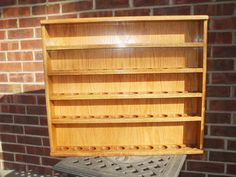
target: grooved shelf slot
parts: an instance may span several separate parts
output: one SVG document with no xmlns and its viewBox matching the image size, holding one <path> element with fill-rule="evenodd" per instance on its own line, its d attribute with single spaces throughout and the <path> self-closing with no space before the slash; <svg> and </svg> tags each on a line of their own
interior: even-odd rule
<svg viewBox="0 0 236 177">
<path fill-rule="evenodd" d="M 52 119 L 52 123 L 57 124 L 86 123 L 126 123 L 131 122 L 129 123 L 141 122 L 139 123 L 146 122 L 172 122 L 197 121 L 201 121 L 201 117 L 196 115 L 197 114 L 174 114 L 170 115 L 166 114 L 162 114 L 156 115 L 149 114 L 147 115 L 88 115 L 68 116 L 56 116 Z"/>
<path fill-rule="evenodd" d="M 67 70 L 69 71 L 63 70 L 58 70 L 50 71 L 49 70 L 48 75 L 85 75 L 110 74 L 143 74 L 148 73 L 146 74 L 153 73 L 201 73 L 203 72 L 203 68 L 142 68 L 129 68 L 125 69 L 121 68 L 117 69 L 109 69 L 103 68 L 105 69 L 93 69 L 79 70 L 73 69 L 75 70 Z"/>
<path fill-rule="evenodd" d="M 50 100 L 69 100 L 67 99 L 74 100 L 95 99 L 128 99 L 155 98 L 179 98 L 198 97 L 202 97 L 202 93 L 198 92 L 194 92 L 180 91 L 172 92 L 164 91 L 162 92 L 125 92 L 111 93 L 107 92 L 97 93 L 63 93 L 53 94 L 50 96 Z"/>
</svg>

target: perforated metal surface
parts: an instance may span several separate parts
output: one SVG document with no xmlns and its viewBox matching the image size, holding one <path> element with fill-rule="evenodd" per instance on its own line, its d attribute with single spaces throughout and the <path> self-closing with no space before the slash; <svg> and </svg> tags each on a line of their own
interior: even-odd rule
<svg viewBox="0 0 236 177">
<path fill-rule="evenodd" d="M 177 177 L 181 168 L 186 157 L 185 155 L 176 155 L 172 156 L 130 156 L 108 157 L 73 157 L 67 158 L 63 160 L 54 166 L 54 170 L 66 174 L 78 176 L 89 177 L 100 177 L 98 176 L 105 177 L 150 177 L 148 176 L 162 177 L 166 176 Z"/>
</svg>

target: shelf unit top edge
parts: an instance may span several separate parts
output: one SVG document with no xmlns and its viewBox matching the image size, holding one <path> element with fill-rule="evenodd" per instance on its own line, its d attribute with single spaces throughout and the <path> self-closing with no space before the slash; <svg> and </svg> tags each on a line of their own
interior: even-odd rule
<svg viewBox="0 0 236 177">
<path fill-rule="evenodd" d="M 45 20 L 41 20 L 41 25 L 54 24 L 59 24 L 78 23 L 89 23 L 108 22 L 116 22 L 125 21 L 123 22 L 132 21 L 161 21 L 184 20 L 208 20 L 209 18 L 209 16 L 205 15 L 181 15 L 179 16 L 142 16 L 136 17 L 138 16 L 119 17 L 108 17 L 90 18 L 75 18 L 61 19 Z"/>
</svg>

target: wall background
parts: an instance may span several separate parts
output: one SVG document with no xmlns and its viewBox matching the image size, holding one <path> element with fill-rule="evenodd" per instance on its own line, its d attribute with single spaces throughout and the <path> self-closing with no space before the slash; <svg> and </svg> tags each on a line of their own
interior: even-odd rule
<svg viewBox="0 0 236 177">
<path fill-rule="evenodd" d="M 232 177 L 236 175 L 236 7 L 236 0 L 78 0 L 0 0 L 0 134 L 1 140 L 0 147 L 0 156 L 1 168 L 21 170 L 33 170 L 34 172 L 51 174 L 51 167 L 61 159 L 49 157 L 49 148 L 47 128 L 44 92 L 42 56 L 41 46 L 40 25 L 39 20 L 46 19 L 111 16 L 152 15 L 179 15 L 202 14 L 210 15 L 209 30 L 208 65 L 207 104 L 205 139 L 205 155 L 190 155 L 187 159 L 180 176 L 185 177 Z"/>
</svg>

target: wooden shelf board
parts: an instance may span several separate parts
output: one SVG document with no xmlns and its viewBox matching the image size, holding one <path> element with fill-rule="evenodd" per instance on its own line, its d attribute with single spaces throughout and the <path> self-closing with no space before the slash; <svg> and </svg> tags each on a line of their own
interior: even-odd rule
<svg viewBox="0 0 236 177">
<path fill-rule="evenodd" d="M 150 118 L 89 118 L 85 119 L 87 118 L 80 119 L 82 118 L 76 119 L 77 118 L 72 119 L 68 118 L 60 119 L 52 119 L 52 124 L 81 124 L 106 123 L 136 123 L 155 122 L 184 122 L 197 121 L 201 121 L 201 117 L 197 116 L 194 116 L 190 117 L 168 117 L 162 118 L 158 117 Z"/>
<path fill-rule="evenodd" d="M 109 69 L 100 69 L 82 70 L 71 70 L 65 71 L 67 70 L 60 70 L 50 71 L 49 70 L 48 75 L 52 76 L 55 75 L 96 75 L 117 74 L 137 74 L 156 73 L 201 73 L 203 72 L 203 68 L 158 68 L 160 69 L 156 68 L 136 69 L 132 69 L 114 69 L 113 70 Z"/>
<path fill-rule="evenodd" d="M 202 97 L 202 93 L 198 92 L 193 92 L 195 93 L 190 92 L 184 93 L 173 92 L 159 93 L 140 93 L 136 92 L 126 93 L 120 92 L 122 93 L 103 93 L 79 94 L 54 94 L 50 96 L 50 100 L 85 100 L 90 99 L 88 100 L 101 99 L 138 99 L 157 98 L 175 98 Z"/>
<path fill-rule="evenodd" d="M 147 44 L 143 43 L 137 44 L 139 43 L 131 44 L 93 44 L 80 45 L 82 44 L 76 45 L 46 45 L 46 50 L 63 50 L 80 49 L 104 49 L 121 48 L 160 48 L 164 47 L 166 48 L 171 47 L 169 48 L 182 47 L 204 47 L 204 43 L 202 42 L 195 42 L 191 43 L 187 43 L 165 44 Z"/>
<path fill-rule="evenodd" d="M 123 21 L 127 22 L 132 21 L 160 21 L 185 20 L 207 20 L 209 17 L 206 15 L 183 15 L 179 16 L 148 16 L 130 17 L 109 17 L 91 18 L 76 18 L 66 19 L 48 20 L 41 20 L 41 24 L 45 24 L 43 25 L 50 24 L 65 24 L 82 23 L 97 23 L 102 22 L 100 23 L 107 22 L 116 22 Z"/>
</svg>

